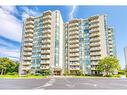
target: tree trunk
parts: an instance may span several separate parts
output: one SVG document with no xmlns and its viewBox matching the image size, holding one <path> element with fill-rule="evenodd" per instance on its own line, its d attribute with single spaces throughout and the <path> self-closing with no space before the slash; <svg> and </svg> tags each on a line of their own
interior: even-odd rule
<svg viewBox="0 0 127 95">
<path fill-rule="evenodd" d="M 5 67 L 4 74 L 5 76 L 6 73 L 6 69 Z"/>
<path fill-rule="evenodd" d="M 3 70 L 2 68 L 1 75 L 3 75 Z"/>
</svg>

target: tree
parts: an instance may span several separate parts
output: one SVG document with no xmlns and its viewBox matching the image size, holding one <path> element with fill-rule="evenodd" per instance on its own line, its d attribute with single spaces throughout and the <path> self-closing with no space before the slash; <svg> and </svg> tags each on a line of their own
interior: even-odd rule
<svg viewBox="0 0 127 95">
<path fill-rule="evenodd" d="M 98 62 L 97 70 L 101 73 L 103 73 L 104 76 L 108 76 L 113 74 L 115 70 L 119 70 L 120 68 L 119 60 L 115 57 L 108 56 L 103 58 Z"/>
<path fill-rule="evenodd" d="M 46 70 L 41 70 L 40 73 L 41 74 L 44 76 L 46 76 L 51 75 L 51 71 L 48 69 Z"/>
<path fill-rule="evenodd" d="M 13 61 L 8 58 L 0 58 L 0 74 L 3 75 L 4 75 L 8 73 L 18 72 L 18 70 L 17 70 L 18 68 L 18 64 L 17 63 Z"/>
<path fill-rule="evenodd" d="M 125 71 L 126 77 L 127 75 L 127 65 L 126 63 Z"/>
</svg>

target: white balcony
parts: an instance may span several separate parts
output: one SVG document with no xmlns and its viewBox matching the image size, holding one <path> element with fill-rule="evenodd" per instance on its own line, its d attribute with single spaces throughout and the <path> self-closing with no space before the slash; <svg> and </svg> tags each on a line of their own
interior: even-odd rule
<svg viewBox="0 0 127 95">
<path fill-rule="evenodd" d="M 24 43 L 24 46 L 32 46 L 32 43 Z"/>
<path fill-rule="evenodd" d="M 79 45 L 77 44 L 73 44 L 69 46 L 70 50 L 74 49 L 79 48 Z"/>
<path fill-rule="evenodd" d="M 99 23 L 99 20 L 97 19 L 92 19 L 94 20 L 90 20 L 91 25 L 92 24 L 95 23 Z"/>
<path fill-rule="evenodd" d="M 51 46 L 49 45 L 42 45 L 42 49 L 50 49 Z"/>
<path fill-rule="evenodd" d="M 70 49 L 70 53 L 77 52 L 79 52 L 79 49 Z M 77 45 L 77 47 L 78 47 L 78 46 Z"/>
<path fill-rule="evenodd" d="M 107 42 L 110 44 L 108 45 L 112 45 L 113 44 L 112 41 Z"/>
<path fill-rule="evenodd" d="M 44 29 L 43 31 L 43 35 L 50 34 L 51 34 L 51 30 L 49 29 Z"/>
<path fill-rule="evenodd" d="M 31 21 L 26 21 L 26 25 L 34 25 L 34 21 L 30 20 Z"/>
<path fill-rule="evenodd" d="M 22 70 L 27 71 L 31 70 L 30 69 L 30 67 L 23 67 Z"/>
<path fill-rule="evenodd" d="M 29 42 L 33 42 L 33 39 L 29 38 L 27 39 L 26 39 L 23 41 Z"/>
<path fill-rule="evenodd" d="M 70 63 L 71 66 L 80 66 L 80 63 Z"/>
<path fill-rule="evenodd" d="M 51 20 L 44 20 L 43 23 L 43 25 L 51 24 Z"/>
<path fill-rule="evenodd" d="M 24 66 L 28 66 L 32 64 L 29 62 L 23 62 L 22 65 Z"/>
<path fill-rule="evenodd" d="M 31 60 L 31 57 L 25 57 L 22 59 L 27 60 Z"/>
<path fill-rule="evenodd" d="M 77 27 L 73 27 L 69 29 L 70 32 L 74 31 L 78 31 L 80 29 Z"/>
<path fill-rule="evenodd" d="M 44 25 L 43 28 L 46 29 L 50 29 L 51 27 L 51 25 L 49 23 L 48 25 Z"/>
<path fill-rule="evenodd" d="M 80 70 L 80 67 L 71 67 L 68 69 L 73 70 Z"/>
<path fill-rule="evenodd" d="M 30 30 L 26 30 L 26 33 L 33 33 L 35 31 L 32 29 L 28 29 Z"/>
<path fill-rule="evenodd" d="M 51 40 L 47 39 L 49 40 L 42 40 L 42 43 L 45 44 L 50 44 L 51 42 Z"/>
<path fill-rule="evenodd" d="M 70 37 L 74 35 L 79 35 L 79 32 L 77 31 L 72 31 L 74 32 L 69 32 L 69 35 Z"/>
<path fill-rule="evenodd" d="M 91 67 L 91 70 L 98 70 L 94 67 Z"/>
<path fill-rule="evenodd" d="M 50 39 L 51 37 L 51 35 L 49 34 L 44 33 L 42 36 L 43 39 Z"/>
<path fill-rule="evenodd" d="M 79 35 L 72 35 L 74 36 L 69 36 L 69 40 L 79 39 Z"/>
<path fill-rule="evenodd" d="M 28 38 L 33 38 L 33 34 L 25 34 L 25 37 Z"/>
<path fill-rule="evenodd" d="M 92 52 L 90 53 L 91 57 L 93 54 L 94 56 L 97 55 L 101 55 L 101 52 Z"/>
<path fill-rule="evenodd" d="M 98 43 L 90 43 L 91 48 L 93 45 L 93 47 L 96 46 L 100 46 L 100 45 L 99 41 Z"/>
<path fill-rule="evenodd" d="M 91 62 L 91 65 L 97 65 L 99 63 L 97 62 Z"/>
<path fill-rule="evenodd" d="M 43 61 L 42 59 L 41 64 L 45 64 L 46 65 L 50 64 L 50 61 L 44 60 Z"/>
<path fill-rule="evenodd" d="M 91 57 L 91 60 L 100 60 L 100 57 Z"/>
<path fill-rule="evenodd" d="M 30 48 L 24 48 L 24 51 L 32 51 L 32 48 L 28 47 Z"/>
<path fill-rule="evenodd" d="M 99 37 L 100 35 L 99 31 L 98 33 L 96 33 L 92 32 L 94 33 L 91 32 L 89 36 L 91 38 Z"/>
<path fill-rule="evenodd" d="M 34 27 L 34 25 L 26 25 L 26 27 L 25 25 L 26 29 L 33 29 Z"/>
<path fill-rule="evenodd" d="M 75 57 L 77 58 L 69 58 L 70 61 L 79 61 L 79 57 Z"/>
<path fill-rule="evenodd" d="M 33 52 L 29 52 L 27 53 L 25 52 L 22 54 L 27 56 L 28 54 L 28 56 L 33 54 L 31 53 Z"/>
<path fill-rule="evenodd" d="M 96 42 L 100 41 L 100 38 L 96 38 L 98 37 L 94 38 L 92 38 L 91 37 L 90 42 Z"/>
<path fill-rule="evenodd" d="M 41 59 L 47 60 L 45 59 L 50 59 L 50 55 L 43 55 L 42 54 Z"/>
<path fill-rule="evenodd" d="M 90 51 L 100 51 L 101 49 L 101 47 L 93 47 L 95 48 L 90 48 Z"/>
<path fill-rule="evenodd" d="M 50 54 L 50 50 L 42 50 L 41 53 L 44 54 Z"/>
<path fill-rule="evenodd" d="M 49 66 L 41 66 L 40 69 L 46 69 L 44 70 L 49 69 L 50 69 Z"/>
<path fill-rule="evenodd" d="M 43 20 L 51 19 L 51 15 L 49 13 L 48 15 L 44 15 L 43 18 Z"/>
<path fill-rule="evenodd" d="M 78 44 L 79 42 L 79 40 L 77 39 L 73 40 L 69 40 L 69 43 L 72 44 Z"/>
<path fill-rule="evenodd" d="M 69 56 L 74 57 L 78 57 L 79 55 L 79 53 L 70 53 Z"/>
</svg>

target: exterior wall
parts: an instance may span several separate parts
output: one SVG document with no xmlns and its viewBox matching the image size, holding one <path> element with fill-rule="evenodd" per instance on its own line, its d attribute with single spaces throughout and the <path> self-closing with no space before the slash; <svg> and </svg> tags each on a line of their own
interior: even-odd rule
<svg viewBox="0 0 127 95">
<path fill-rule="evenodd" d="M 111 56 L 116 56 L 116 50 L 115 37 L 115 32 L 114 34 L 115 30 L 114 32 L 113 28 L 109 27 L 111 28 L 108 28 L 108 35 L 107 33 L 108 37 L 107 35 L 108 48 L 108 55 Z"/>
<path fill-rule="evenodd" d="M 125 47 L 124 50 L 125 60 L 125 64 L 127 64 L 127 47 Z"/>
<path fill-rule="evenodd" d="M 68 32 L 69 28 L 68 30 L 69 26 L 68 23 L 65 23 L 64 26 L 64 31 L 63 29 L 64 33 L 64 72 L 67 73 L 69 72 L 69 49 L 68 51 L 69 47 L 69 42 L 68 44 L 69 40 L 69 33 Z"/>
<path fill-rule="evenodd" d="M 98 74 L 97 70 L 96 72 L 96 67 L 98 63 L 99 60 L 103 57 L 107 56 L 107 52 L 106 39 L 106 24 L 105 19 L 106 21 L 105 15 L 96 15 L 98 16 L 94 16 L 89 18 L 89 22 L 90 26 L 89 25 L 90 33 L 90 50 L 91 66 L 91 73 L 94 74 Z"/>
<path fill-rule="evenodd" d="M 62 75 L 64 72 L 64 68 L 63 70 L 64 66 L 64 46 L 65 48 L 64 43 L 64 37 L 63 24 L 62 16 L 60 15 L 60 11 L 59 13 L 59 22 L 60 20 L 59 24 L 60 28 L 59 40 L 60 44 L 59 49 L 59 58 L 60 62 L 59 60 L 59 65 L 62 70 Z"/>
<path fill-rule="evenodd" d="M 68 62 L 69 66 L 69 73 L 72 74 L 76 74 L 79 70 L 80 72 L 80 66 L 81 68 L 80 62 L 79 47 L 79 33 L 80 29 L 78 28 L 80 28 L 79 23 L 80 21 L 78 19 L 74 19 L 70 21 L 69 24 L 69 29 L 68 30 L 69 36 L 68 40 L 69 38 L 68 43 L 68 47 L 69 45 L 68 51 L 69 49 L 69 55 L 67 56 L 69 56 L 68 60 L 69 58 L 69 64 Z"/>
<path fill-rule="evenodd" d="M 24 23 L 23 27 L 23 31 L 22 41 L 21 50 L 22 53 L 21 54 L 21 59 L 19 74 L 22 75 L 29 73 L 31 69 L 31 64 L 32 50 L 33 35 L 34 29 L 33 31 L 34 27 L 34 17 L 29 17 L 29 19 L 28 17 Z"/>
<path fill-rule="evenodd" d="M 91 68 L 90 55 L 90 46 L 89 45 L 90 43 L 89 38 L 90 40 L 89 35 L 89 24 L 88 20 L 84 20 L 82 21 L 83 25 L 82 23 L 84 35 L 83 39 L 84 37 L 84 53 L 85 57 L 84 55 L 85 59 L 84 57 L 85 62 L 83 63 L 84 65 L 83 66 L 84 74 L 90 75 L 91 73 Z"/>
<path fill-rule="evenodd" d="M 41 16 L 37 17 L 30 17 L 26 19 L 23 26 L 22 43 L 21 50 L 21 54 L 20 58 L 21 62 L 19 69 L 19 74 L 26 74 L 30 72 L 34 74 L 40 72 L 40 71 L 51 70 L 53 74 L 57 74 L 59 71 L 61 76 L 64 72 L 67 72 L 72 74 L 76 74 L 79 72 L 90 75 L 91 74 L 98 74 L 98 73 L 96 69 L 99 60 L 103 57 L 110 55 L 110 56 L 115 55 L 116 55 L 115 40 L 113 28 L 107 28 L 106 20 L 106 16 L 104 15 L 98 15 L 90 17 L 86 19 L 73 19 L 67 23 L 63 23 L 62 17 L 60 11 L 56 10 L 57 11 L 52 11 L 48 10 L 50 11 L 45 11 Z"/>
<path fill-rule="evenodd" d="M 42 39 L 42 30 L 43 32 L 42 25 L 43 27 L 42 20 L 42 16 L 34 18 L 34 28 L 33 39 L 32 54 L 32 60 L 31 69 L 31 73 L 34 73 L 32 74 L 39 72 L 40 70 L 41 57 L 41 53 Z"/>
<path fill-rule="evenodd" d="M 25 20 L 23 31 L 24 31 L 22 35 L 23 35 L 22 41 L 21 56 L 21 60 L 20 73 L 27 74 L 28 72 L 26 71 L 29 71 L 34 74 L 40 72 L 40 71 L 51 70 L 60 70 L 62 75 L 63 73 L 63 69 L 62 71 L 64 59 L 63 50 L 64 52 L 64 47 L 63 40 L 64 42 L 63 31 L 63 21 L 61 16 L 60 11 L 56 10 L 57 11 L 46 11 L 42 14 L 43 15 L 38 17 L 32 18 L 34 17 L 27 18 L 26 22 Z M 29 23 L 28 23 L 27 19 L 28 20 L 33 20 Z M 28 51 L 25 51 L 23 50 L 27 48 Z M 27 54 L 25 55 L 23 54 L 27 52 Z M 28 37 L 25 36 L 27 36 L 26 33 L 28 34 Z M 28 40 L 28 42 L 25 41 Z M 28 56 L 29 58 L 26 57 Z M 27 22 L 28 24 L 26 24 Z M 27 72 L 24 72 L 25 71 Z"/>
</svg>

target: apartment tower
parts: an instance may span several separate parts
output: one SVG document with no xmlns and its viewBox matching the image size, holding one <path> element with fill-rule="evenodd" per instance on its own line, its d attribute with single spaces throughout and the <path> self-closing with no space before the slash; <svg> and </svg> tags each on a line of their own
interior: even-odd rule
<svg viewBox="0 0 127 95">
<path fill-rule="evenodd" d="M 21 52 L 21 59 L 20 70 L 20 74 L 26 74 L 30 72 L 34 74 L 37 73 L 41 72 L 39 71 L 51 70 L 52 74 L 56 74 L 61 75 L 63 72 L 62 67 L 63 69 L 63 64 L 64 60 L 63 51 L 64 44 L 63 43 L 63 21 L 61 16 L 60 11 L 56 10 L 57 11 L 45 11 L 41 16 L 37 17 L 30 17 L 24 22 L 23 29 L 22 47 Z M 27 37 L 26 38 L 26 33 L 29 36 Z M 26 66 L 26 63 L 30 63 L 28 64 Z M 25 41 L 28 40 L 28 42 Z M 27 55 L 24 55 L 25 54 Z"/>
<path fill-rule="evenodd" d="M 106 16 L 104 15 L 97 15 L 84 19 L 73 18 L 73 19 L 65 23 L 64 24 L 61 16 L 60 11 L 56 10 L 57 11 L 47 11 L 43 12 L 40 16 L 36 17 L 32 17 L 32 16 L 28 17 L 24 23 L 23 28 L 22 41 L 21 56 L 20 72 L 19 73 L 24 75 L 30 72 L 30 73 L 34 74 L 42 72 L 49 71 L 53 74 L 56 75 L 61 75 L 65 73 L 68 73 L 72 75 L 84 74 L 91 75 L 91 74 L 95 75 L 100 73 L 97 70 L 98 61 L 102 58 L 108 56 L 116 56 L 115 36 L 114 29 L 110 27 L 108 27 L 106 20 Z"/>
</svg>

